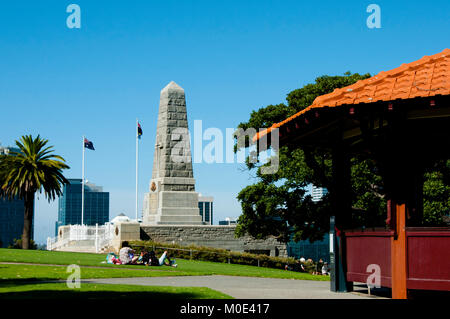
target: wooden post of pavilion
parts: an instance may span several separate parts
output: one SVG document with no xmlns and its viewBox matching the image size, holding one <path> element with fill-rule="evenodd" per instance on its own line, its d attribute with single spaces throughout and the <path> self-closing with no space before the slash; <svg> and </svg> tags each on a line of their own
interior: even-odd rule
<svg viewBox="0 0 450 319">
<path fill-rule="evenodd" d="M 412 140 L 410 136 L 411 128 L 406 126 L 406 110 L 403 110 L 400 114 L 393 117 L 389 122 L 389 127 L 387 137 L 384 143 L 384 149 L 380 151 L 381 159 L 380 163 L 384 168 L 384 181 L 386 190 L 386 194 L 389 199 L 388 214 L 390 220 L 389 227 L 395 233 L 391 239 L 391 271 L 392 299 L 407 299 L 408 295 L 407 285 L 408 271 L 407 248 L 406 228 L 410 223 L 420 219 L 422 208 L 422 203 L 423 185 L 424 163 L 421 148 L 417 147 L 418 141 Z"/>
<path fill-rule="evenodd" d="M 334 283 L 332 283 L 331 290 L 338 292 L 349 292 L 353 290 L 353 284 L 346 281 L 346 272 L 347 270 L 345 256 L 345 242 L 343 230 L 349 227 L 349 221 L 351 214 L 351 208 L 350 157 L 342 141 L 341 136 L 339 136 L 339 140 L 337 140 L 335 146 L 332 151 L 332 167 L 333 181 L 331 195 L 332 206 L 334 211 L 336 232 L 336 239 L 334 257 L 335 255 L 335 264 L 333 270 Z"/>
<path fill-rule="evenodd" d="M 401 204 L 395 204 L 395 234 L 391 239 L 391 261 L 392 295 L 393 299 L 407 299 L 407 259 L 406 254 L 407 250 L 406 241 L 406 203 Z"/>
</svg>

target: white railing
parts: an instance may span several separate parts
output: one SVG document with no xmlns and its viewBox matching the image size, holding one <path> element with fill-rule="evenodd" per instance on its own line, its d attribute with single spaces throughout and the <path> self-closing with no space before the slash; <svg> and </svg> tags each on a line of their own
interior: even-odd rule
<svg viewBox="0 0 450 319">
<path fill-rule="evenodd" d="M 114 230 L 115 228 L 113 224 L 108 223 L 103 226 L 101 230 L 97 228 L 97 233 L 95 241 L 96 252 L 99 252 L 100 249 L 110 246 L 110 244 L 113 238 L 114 234 Z"/>
<path fill-rule="evenodd" d="M 67 225 L 68 231 L 66 230 L 60 234 L 60 236 L 53 238 L 48 237 L 47 242 L 47 250 L 56 250 L 60 248 L 69 246 L 72 242 L 85 241 L 86 246 L 95 246 L 95 251 L 98 252 L 103 248 L 109 245 L 113 238 L 114 232 L 114 224 L 107 223 L 99 227 L 97 224 L 95 226 L 79 225 Z"/>
<path fill-rule="evenodd" d="M 67 239 L 62 239 L 58 240 L 58 237 L 53 237 L 55 238 L 48 237 L 47 240 L 47 250 L 56 250 L 62 247 L 64 247 L 68 245 L 69 244 L 69 240 Z"/>
</svg>

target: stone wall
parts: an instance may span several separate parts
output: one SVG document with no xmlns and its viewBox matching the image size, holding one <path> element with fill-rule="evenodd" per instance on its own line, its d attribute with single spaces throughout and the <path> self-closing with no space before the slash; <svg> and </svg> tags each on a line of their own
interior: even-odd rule
<svg viewBox="0 0 450 319">
<path fill-rule="evenodd" d="M 236 226 L 219 226 L 215 225 L 191 226 L 157 225 L 159 226 L 141 226 L 141 240 L 151 240 L 157 242 L 184 245 L 191 245 L 204 246 L 225 249 L 240 252 L 250 252 L 257 253 L 270 252 L 270 256 L 287 257 L 287 251 L 286 244 L 278 242 L 275 238 L 269 238 L 265 240 L 257 240 L 249 236 L 245 236 L 240 238 L 235 238 L 234 232 Z"/>
<path fill-rule="evenodd" d="M 119 222 L 114 225 L 115 227 L 112 240 L 111 241 L 111 247 L 112 251 L 118 254 L 121 247 L 122 242 L 127 241 L 140 240 L 140 224 L 135 222 Z"/>
</svg>

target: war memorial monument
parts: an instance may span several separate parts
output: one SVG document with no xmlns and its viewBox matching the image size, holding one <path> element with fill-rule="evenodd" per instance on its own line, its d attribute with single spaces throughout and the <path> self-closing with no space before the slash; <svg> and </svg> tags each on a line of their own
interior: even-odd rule
<svg viewBox="0 0 450 319">
<path fill-rule="evenodd" d="M 149 192 L 144 196 L 143 225 L 203 225 L 198 206 L 198 195 L 195 191 L 195 180 L 193 176 L 192 159 L 191 155 L 187 116 L 185 93 L 181 87 L 172 81 L 161 91 L 157 125 L 152 176 L 149 187 Z"/>
<path fill-rule="evenodd" d="M 184 89 L 173 81 L 161 90 L 158 115 L 152 175 L 149 185 L 149 192 L 144 195 L 143 218 L 140 228 L 140 239 L 187 245 L 192 244 L 226 249 L 234 251 L 260 252 L 264 251 L 273 256 L 287 256 L 286 245 L 279 242 L 274 238 L 269 238 L 265 240 L 257 240 L 247 236 L 236 238 L 234 232 L 235 226 L 206 225 L 203 221 L 198 208 L 199 195 L 195 190 L 195 181 L 193 173 L 185 93 Z"/>
</svg>

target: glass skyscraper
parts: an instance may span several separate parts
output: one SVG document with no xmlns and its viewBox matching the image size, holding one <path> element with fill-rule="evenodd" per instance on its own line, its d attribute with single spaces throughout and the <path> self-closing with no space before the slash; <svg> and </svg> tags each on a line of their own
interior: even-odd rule
<svg viewBox="0 0 450 319">
<path fill-rule="evenodd" d="M 198 204 L 199 210 L 202 217 L 202 220 L 204 224 L 208 225 L 212 225 L 213 223 L 213 197 L 204 197 L 199 195 Z"/>
<path fill-rule="evenodd" d="M 24 223 L 24 213 L 25 209 L 24 204 L 24 200 L 18 199 L 9 200 L 0 198 L 0 247 L 4 248 L 9 246 L 13 244 L 14 239 L 21 239 L 23 231 Z M 9 147 L 4 147 L 0 146 L 0 155 L 8 155 L 11 151 L 16 152 L 20 152 L 19 148 Z M 33 239 L 33 224 L 32 222 L 31 233 L 31 239 Z M 34 217 L 33 220 L 34 223 Z"/>
<path fill-rule="evenodd" d="M 68 179 L 69 183 L 63 186 L 63 195 L 59 198 L 58 205 L 58 220 L 55 226 L 55 234 L 57 234 L 58 227 L 64 225 L 72 225 L 81 224 L 82 183 L 82 179 Z M 97 224 L 102 225 L 109 221 L 109 192 L 103 192 L 103 188 L 93 184 L 85 183 L 84 196 L 84 212 L 83 221 L 85 225 L 93 225 Z"/>
<path fill-rule="evenodd" d="M 21 239 L 23 231 L 24 223 L 24 200 L 17 199 L 9 200 L 0 198 L 0 247 L 6 248 L 14 243 L 14 239 Z M 33 224 L 32 222 L 31 233 L 31 239 L 33 239 Z"/>
</svg>

